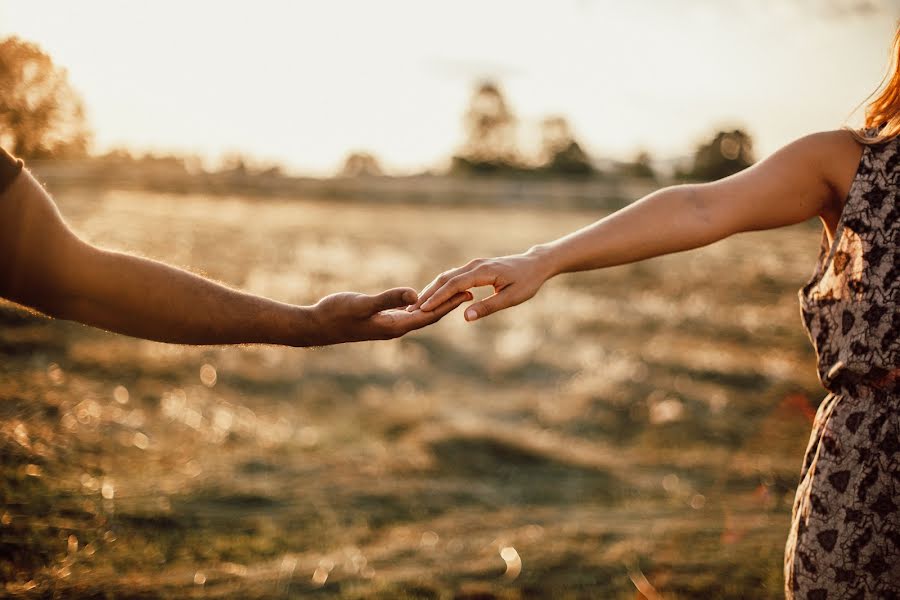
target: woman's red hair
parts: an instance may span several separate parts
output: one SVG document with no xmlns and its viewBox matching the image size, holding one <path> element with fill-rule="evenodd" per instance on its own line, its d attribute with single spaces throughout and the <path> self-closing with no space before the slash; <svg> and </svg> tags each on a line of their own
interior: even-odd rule
<svg viewBox="0 0 900 600">
<path fill-rule="evenodd" d="M 872 95 L 876 97 L 867 107 L 865 113 L 865 131 L 852 131 L 859 142 L 866 144 L 876 144 L 891 139 L 900 135 L 900 24 L 899 22 L 892 46 L 890 65 L 887 72 L 880 86 Z"/>
</svg>

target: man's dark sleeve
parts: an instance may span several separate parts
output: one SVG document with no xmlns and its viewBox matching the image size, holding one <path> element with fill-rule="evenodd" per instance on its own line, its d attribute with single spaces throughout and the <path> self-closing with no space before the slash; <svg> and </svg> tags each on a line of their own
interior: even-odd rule
<svg viewBox="0 0 900 600">
<path fill-rule="evenodd" d="M 4 192 L 19 174 L 23 167 L 23 162 L 14 158 L 0 147 L 0 195 Z"/>
</svg>

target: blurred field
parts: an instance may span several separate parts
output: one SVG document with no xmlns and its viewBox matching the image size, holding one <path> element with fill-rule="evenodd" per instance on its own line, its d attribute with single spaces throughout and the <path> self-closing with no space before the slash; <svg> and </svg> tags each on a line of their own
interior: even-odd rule
<svg viewBox="0 0 900 600">
<path fill-rule="evenodd" d="M 823 395 L 815 378 L 814 358 L 801 327 L 795 293 L 812 270 L 820 233 L 809 225 L 738 237 L 711 248 L 625 267 L 555 279 L 530 303 L 470 326 L 456 312 L 434 327 L 396 341 L 307 350 L 260 347 L 187 348 L 140 341 L 30 315 L 0 304 L 0 447 L 3 504 L 0 526 L 0 573 L 7 597 L 174 598 L 634 598 L 650 584 L 665 598 L 781 598 L 781 562 L 794 489 L 815 406 Z M 506 208 L 386 206 L 115 192 L 71 191 L 56 193 L 62 211 L 77 230 L 95 242 L 195 268 L 227 283 L 292 302 L 309 303 L 326 293 L 347 289 L 370 292 L 397 285 L 422 286 L 438 271 L 478 256 L 515 251 L 592 221 L 599 213 Z"/>
</svg>

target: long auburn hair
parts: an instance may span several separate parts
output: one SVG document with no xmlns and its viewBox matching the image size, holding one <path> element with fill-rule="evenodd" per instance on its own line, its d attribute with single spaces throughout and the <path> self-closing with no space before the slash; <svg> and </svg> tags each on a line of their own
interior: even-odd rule
<svg viewBox="0 0 900 600">
<path fill-rule="evenodd" d="M 893 42 L 889 67 L 880 85 L 870 97 L 876 96 L 868 105 L 865 112 L 865 130 L 851 130 L 855 138 L 863 144 L 877 144 L 894 138 L 900 135 L 900 21 Z"/>
</svg>

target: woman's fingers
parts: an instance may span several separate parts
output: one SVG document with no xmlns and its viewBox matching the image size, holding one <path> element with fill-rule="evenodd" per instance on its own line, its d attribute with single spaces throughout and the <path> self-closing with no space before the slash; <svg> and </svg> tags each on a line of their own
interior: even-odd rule
<svg viewBox="0 0 900 600">
<path fill-rule="evenodd" d="M 445 283 L 457 275 L 466 271 L 467 267 L 461 267 L 444 272 L 438 276 L 423 289 L 415 303 L 411 306 L 410 310 L 422 309 L 425 304 L 437 290 L 441 288 Z M 435 305 L 429 303 L 429 309 Z"/>
<path fill-rule="evenodd" d="M 422 306 L 441 285 L 443 285 L 443 281 L 441 281 L 442 274 L 433 280 L 418 294 L 418 298 L 416 302 L 406 309 L 411 312 L 415 310 L 419 310 Z"/>
<path fill-rule="evenodd" d="M 428 297 L 426 301 L 422 303 L 421 308 L 424 311 L 428 311 L 440 305 L 456 294 L 478 286 L 494 285 L 496 281 L 497 275 L 494 270 L 483 266 L 479 266 L 454 276 L 449 279 Z"/>
<path fill-rule="evenodd" d="M 426 286 L 420 293 L 418 299 L 408 310 L 413 310 L 420 309 L 433 294 L 450 280 L 457 276 L 473 270 L 483 265 L 487 261 L 484 259 L 473 259 L 464 265 L 444 272 L 439 275 Z M 428 304 L 428 310 L 432 310 L 432 308 L 436 304 Z"/>
</svg>

